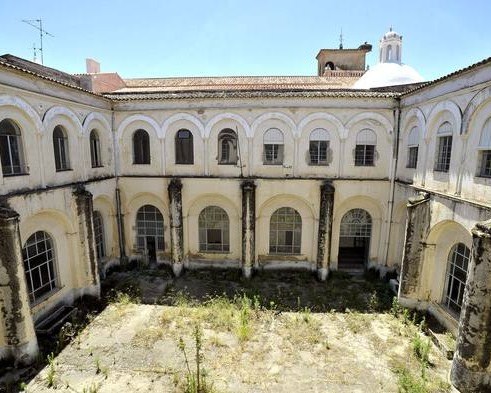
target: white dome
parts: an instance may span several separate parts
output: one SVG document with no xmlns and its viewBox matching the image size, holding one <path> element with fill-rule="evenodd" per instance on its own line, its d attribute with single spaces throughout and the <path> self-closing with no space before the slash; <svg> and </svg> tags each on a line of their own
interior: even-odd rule
<svg viewBox="0 0 491 393">
<path fill-rule="evenodd" d="M 379 63 L 366 72 L 353 86 L 353 88 L 360 89 L 367 89 L 377 87 L 381 87 L 399 85 L 423 82 L 424 80 L 416 70 L 407 65 L 395 63 Z"/>
<path fill-rule="evenodd" d="M 402 36 L 396 32 L 391 30 L 390 31 L 384 34 L 383 39 L 398 38 L 402 38 Z"/>
</svg>

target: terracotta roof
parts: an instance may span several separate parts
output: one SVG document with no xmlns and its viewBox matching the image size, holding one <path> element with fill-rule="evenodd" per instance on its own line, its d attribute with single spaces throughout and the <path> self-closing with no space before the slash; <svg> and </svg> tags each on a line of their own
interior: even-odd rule
<svg viewBox="0 0 491 393">
<path fill-rule="evenodd" d="M 441 77 L 432 81 L 427 82 L 420 85 L 402 94 L 401 97 L 412 94 L 412 93 L 433 85 L 451 78 L 457 75 L 459 75 L 485 64 L 491 63 L 491 57 L 482 60 L 467 67 L 463 68 Z"/>
<path fill-rule="evenodd" d="M 238 99 L 247 98 L 294 98 L 298 97 L 303 98 L 392 98 L 399 97 L 401 93 L 385 92 L 378 92 L 363 90 L 344 89 L 318 90 L 286 90 L 274 89 L 276 90 L 234 91 L 184 91 L 164 92 L 122 93 L 114 92 L 103 95 L 112 100 L 119 101 L 142 100 L 169 100 L 219 98 L 217 99 L 228 98 L 234 98 Z"/>
<path fill-rule="evenodd" d="M 102 97 L 101 95 L 85 89 L 79 86 L 75 76 L 73 80 L 63 77 L 66 75 L 70 75 L 57 70 L 34 63 L 11 55 L 2 55 L 0 58 L 0 66 L 31 75 L 60 85 L 78 90 L 95 96 Z M 24 61 L 22 62 L 15 61 L 18 59 Z"/>
<path fill-rule="evenodd" d="M 336 88 L 350 88 L 360 77 L 344 76 L 330 77 L 308 76 L 234 76 L 232 77 L 192 77 L 170 78 L 123 79 L 127 87 L 120 89 L 116 92 L 127 93 L 160 92 L 193 91 L 229 91 L 252 90 L 296 89 L 325 90 Z"/>
</svg>

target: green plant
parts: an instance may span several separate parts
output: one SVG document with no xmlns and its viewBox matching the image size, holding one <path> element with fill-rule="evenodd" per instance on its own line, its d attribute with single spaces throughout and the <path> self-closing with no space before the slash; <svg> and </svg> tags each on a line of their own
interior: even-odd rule
<svg viewBox="0 0 491 393">
<path fill-rule="evenodd" d="M 250 318 L 252 303 L 248 297 L 244 295 L 240 298 L 239 319 L 239 324 L 237 330 L 237 334 L 239 341 L 243 342 L 249 339 L 252 331 L 250 322 Z"/>
<path fill-rule="evenodd" d="M 407 368 L 401 368 L 394 371 L 398 374 L 398 393 L 425 393 L 427 392 L 425 380 L 419 378 L 411 373 Z"/>
<path fill-rule="evenodd" d="M 193 334 L 195 346 L 195 368 L 193 371 L 192 369 L 187 355 L 185 341 L 181 338 L 179 339 L 178 346 L 184 357 L 186 369 L 186 374 L 184 390 L 185 393 L 210 393 L 214 392 L 213 384 L 210 384 L 207 380 L 207 374 L 202 366 L 204 358 L 202 351 L 202 331 L 199 325 L 196 325 Z"/>
<path fill-rule="evenodd" d="M 99 391 L 99 385 L 95 383 L 93 383 L 88 387 L 84 387 L 82 391 L 84 393 L 98 393 Z"/>
<path fill-rule="evenodd" d="M 54 386 L 55 386 L 56 378 L 56 367 L 54 359 L 54 355 L 55 354 L 51 353 L 47 356 L 48 366 L 48 370 L 46 376 L 47 387 L 50 388 Z"/>
<path fill-rule="evenodd" d="M 429 338 L 425 340 L 422 338 L 419 332 L 416 332 L 412 340 L 412 346 L 413 352 L 416 357 L 419 361 L 421 366 L 421 375 L 423 379 L 426 379 L 426 371 L 428 367 L 429 363 L 429 354 L 431 346 L 431 343 Z"/>
</svg>

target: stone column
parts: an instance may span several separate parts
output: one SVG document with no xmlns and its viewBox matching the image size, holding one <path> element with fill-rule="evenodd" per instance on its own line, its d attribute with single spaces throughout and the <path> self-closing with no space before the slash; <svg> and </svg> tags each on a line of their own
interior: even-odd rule
<svg viewBox="0 0 491 393">
<path fill-rule="evenodd" d="M 183 269 L 184 250 L 183 249 L 183 230 L 182 207 L 182 184 L 181 180 L 176 178 L 171 180 L 168 187 L 168 191 L 170 206 L 170 224 L 171 250 L 172 266 L 175 276 L 179 276 Z"/>
<path fill-rule="evenodd" d="M 0 360 L 13 358 L 17 364 L 29 364 L 35 360 L 38 352 L 38 346 L 33 321 L 31 316 L 24 270 L 23 266 L 22 247 L 19 230 L 19 215 L 14 211 L 8 208 L 0 207 Z"/>
<path fill-rule="evenodd" d="M 124 214 L 122 213 L 121 200 L 121 196 L 120 189 L 116 188 L 115 192 L 116 202 L 116 210 L 117 210 L 116 214 L 118 234 L 118 243 L 119 247 L 120 263 L 124 265 L 127 261 L 127 258 L 125 250 L 125 245 L 124 220 Z"/>
<path fill-rule="evenodd" d="M 417 301 L 420 283 L 421 273 L 423 265 L 425 241 L 429 232 L 430 220 L 431 216 L 430 211 L 430 198 L 428 193 L 421 193 L 417 196 L 409 199 L 407 206 L 407 218 L 405 242 L 400 277 L 398 298 L 406 306 L 414 306 L 413 301 Z"/>
<path fill-rule="evenodd" d="M 86 190 L 83 186 L 79 186 L 74 189 L 73 194 L 77 211 L 78 223 L 78 234 L 81 254 L 81 259 L 83 263 L 83 269 L 81 269 L 85 274 L 85 282 L 80 283 L 84 286 L 84 292 L 99 297 L 100 295 L 100 287 L 98 263 L 97 259 L 95 241 L 93 222 L 93 203 L 92 194 Z"/>
<path fill-rule="evenodd" d="M 248 180 L 241 182 L 242 196 L 242 268 L 244 276 L 247 278 L 251 278 L 252 269 L 255 263 L 255 222 L 256 218 L 255 211 L 255 194 L 256 186 L 253 181 Z"/>
<path fill-rule="evenodd" d="M 453 360 L 451 372 L 451 382 L 461 393 L 478 393 L 491 392 L 491 220 L 477 224 L 472 231 L 473 243 L 469 265 L 460 320 L 456 351 Z"/>
<path fill-rule="evenodd" d="M 329 271 L 332 232 L 332 224 L 334 201 L 334 194 L 335 190 L 331 182 L 324 182 L 320 188 L 320 203 L 319 218 L 318 235 L 317 258 L 316 265 L 318 277 L 321 281 L 326 281 Z"/>
</svg>

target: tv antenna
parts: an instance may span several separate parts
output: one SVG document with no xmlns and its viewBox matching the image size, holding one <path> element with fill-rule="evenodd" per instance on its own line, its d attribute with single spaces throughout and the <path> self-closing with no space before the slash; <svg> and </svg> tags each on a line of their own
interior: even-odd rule
<svg viewBox="0 0 491 393">
<path fill-rule="evenodd" d="M 341 27 L 341 30 L 339 38 L 340 42 L 339 47 L 339 49 L 343 49 L 343 32 Z"/>
<path fill-rule="evenodd" d="M 54 37 L 54 36 L 45 30 L 43 28 L 42 23 L 42 19 L 34 19 L 30 20 L 23 20 L 21 21 L 33 27 L 39 31 L 40 37 L 40 47 L 38 49 L 40 53 L 41 59 L 41 64 L 44 64 L 43 57 L 43 36 L 45 35 L 49 36 Z M 34 53 L 36 53 L 36 48 L 34 46 Z"/>
</svg>

